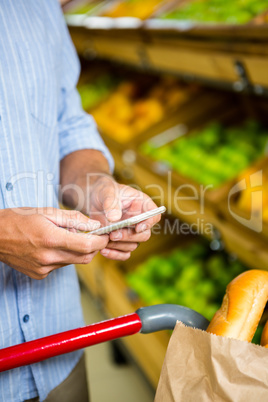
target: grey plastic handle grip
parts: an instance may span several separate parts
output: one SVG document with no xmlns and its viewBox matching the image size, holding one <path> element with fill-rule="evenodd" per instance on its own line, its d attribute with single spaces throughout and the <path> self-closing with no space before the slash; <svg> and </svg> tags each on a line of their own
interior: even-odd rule
<svg viewBox="0 0 268 402">
<path fill-rule="evenodd" d="M 192 309 L 177 305 L 169 304 L 159 304 L 138 309 L 136 312 L 139 316 L 142 323 L 142 328 L 140 332 L 145 334 L 167 329 L 174 329 L 177 321 L 181 321 L 187 326 L 200 329 L 206 330 L 210 322 L 203 316 Z"/>
</svg>

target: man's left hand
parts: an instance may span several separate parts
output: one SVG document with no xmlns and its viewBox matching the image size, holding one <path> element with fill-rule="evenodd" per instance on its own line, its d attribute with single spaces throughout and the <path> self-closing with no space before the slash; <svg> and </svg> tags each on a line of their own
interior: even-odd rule
<svg viewBox="0 0 268 402">
<path fill-rule="evenodd" d="M 111 177 L 104 175 L 96 181 L 91 190 L 90 216 L 92 219 L 99 220 L 103 226 L 122 220 L 126 219 L 144 212 L 157 208 L 157 206 L 150 197 L 138 190 L 128 186 L 119 184 Z M 114 231 L 110 233 L 110 240 L 106 248 L 101 251 L 102 255 L 109 259 L 125 261 L 130 257 L 132 251 L 137 248 L 139 243 L 147 241 L 151 235 L 151 229 L 162 217 L 158 215 L 140 223 L 135 226 Z"/>
</svg>

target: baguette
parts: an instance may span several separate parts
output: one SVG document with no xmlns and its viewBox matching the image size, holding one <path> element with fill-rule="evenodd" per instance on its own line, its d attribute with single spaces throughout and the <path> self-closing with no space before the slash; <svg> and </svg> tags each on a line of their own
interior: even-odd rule
<svg viewBox="0 0 268 402">
<path fill-rule="evenodd" d="M 268 272 L 260 270 L 250 270 L 241 274 L 229 283 L 220 309 L 217 311 L 207 329 L 206 331 L 214 334 L 246 341 L 251 342 L 256 330 L 266 304 L 268 297 Z M 267 338 L 265 335 L 265 340 L 268 340 L 268 327 L 266 323 Z"/>
</svg>

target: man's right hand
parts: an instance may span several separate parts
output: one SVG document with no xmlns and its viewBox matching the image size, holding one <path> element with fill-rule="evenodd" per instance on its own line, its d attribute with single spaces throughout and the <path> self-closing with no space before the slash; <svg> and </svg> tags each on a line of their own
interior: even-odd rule
<svg viewBox="0 0 268 402">
<path fill-rule="evenodd" d="M 44 279 L 52 270 L 71 264 L 89 264 L 98 251 L 105 248 L 109 240 L 109 235 L 97 236 L 87 234 L 77 233 L 77 231 L 89 231 L 98 228 L 101 224 L 97 221 L 91 220 L 81 213 L 77 211 L 69 211 L 52 208 L 17 208 L 15 209 L 6 209 L 0 210 L 0 220 L 1 224 L 0 239 L 0 261 L 25 274 L 34 279 Z"/>
</svg>

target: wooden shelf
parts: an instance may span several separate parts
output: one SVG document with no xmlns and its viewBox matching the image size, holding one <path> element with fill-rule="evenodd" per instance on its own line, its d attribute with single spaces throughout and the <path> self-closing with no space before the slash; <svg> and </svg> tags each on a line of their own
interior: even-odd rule
<svg viewBox="0 0 268 402">
<path fill-rule="evenodd" d="M 231 89 L 240 92 L 246 91 L 261 95 L 268 95 L 268 50 L 267 46 L 268 26 L 210 27 L 194 26 L 186 30 L 173 27 L 159 29 L 155 26 L 146 23 L 137 29 L 97 29 L 74 26 L 70 28 L 72 38 L 79 54 L 89 59 L 100 58 L 127 64 L 134 67 L 153 71 L 170 72 L 182 77 L 187 80 L 203 82 L 223 88 Z M 227 251 L 234 254 L 250 268 L 268 269 L 268 252 L 265 239 L 259 234 L 225 220 L 216 202 L 205 203 L 204 210 L 200 211 L 199 200 L 189 199 L 189 194 L 180 193 L 180 210 L 175 206 L 176 184 L 168 182 L 165 177 L 149 169 L 139 156 L 131 163 L 126 163 L 124 156 L 126 149 L 135 150 L 134 144 L 118 144 L 110 138 L 104 136 L 105 141 L 110 149 L 115 160 L 117 174 L 125 183 L 134 183 L 157 201 L 159 194 L 158 188 L 162 189 L 161 204 L 166 205 L 168 212 L 181 221 L 185 221 L 189 224 L 200 224 L 201 220 L 204 228 L 208 224 L 220 233 L 222 241 Z M 140 306 L 136 301 L 131 299 L 120 265 L 97 256 L 89 266 L 77 266 L 79 275 L 94 296 L 100 300 L 109 316 L 118 316 L 134 312 Z M 122 339 L 155 388 L 157 385 L 169 338 L 166 332 L 147 335 L 136 335 Z M 197 98 L 190 108 L 182 111 L 185 120 L 190 122 L 199 121 L 205 116 L 202 107 L 211 101 L 211 93 L 206 97 Z M 142 246 L 133 255 L 129 263 L 129 269 L 144 258 Z M 162 132 L 178 122 L 178 115 L 168 121 L 163 121 L 161 128 Z M 163 239 L 159 242 L 145 243 L 148 251 L 159 246 Z M 221 100 L 215 95 L 215 108 L 219 107 Z M 214 116 L 212 109 L 207 112 Z M 183 194 L 186 198 L 182 199 Z"/>
<path fill-rule="evenodd" d="M 268 95 L 268 52 L 267 47 L 268 29 L 267 25 L 259 26 L 252 25 L 235 27 L 221 26 L 217 27 L 197 26 L 187 30 L 170 28 L 155 29 L 145 24 L 141 28 L 133 29 L 114 28 L 108 29 L 97 29 L 74 26 L 70 28 L 72 38 L 79 53 L 89 58 L 98 57 L 131 65 L 137 67 L 157 71 L 173 73 L 185 78 L 235 90 L 239 92 L 246 91 Z"/>
<path fill-rule="evenodd" d="M 104 308 L 106 313 L 110 317 L 115 317 L 133 313 L 142 305 L 132 300 L 123 274 L 117 264 L 98 255 L 94 260 L 94 264 L 86 265 L 77 265 L 78 274 L 83 281 L 96 298 L 100 301 Z M 169 339 L 169 334 L 166 330 L 157 333 L 142 335 L 144 334 L 138 334 L 120 339 L 130 352 L 137 363 L 141 368 L 154 388 L 158 387 L 157 386 Z"/>
<path fill-rule="evenodd" d="M 203 211 L 201 210 L 199 200 L 190 199 L 189 194 L 180 190 L 179 209 L 172 200 L 176 199 L 176 195 L 177 187 L 164 178 L 151 171 L 143 165 L 139 163 L 139 159 L 131 165 L 126 166 L 122 158 L 122 154 L 118 148 L 110 147 L 115 160 L 116 170 L 121 175 L 126 170 L 130 178 L 130 182 L 135 183 L 145 192 L 157 201 L 159 196 L 159 188 L 162 189 L 161 203 L 167 207 L 167 211 L 177 218 L 182 222 L 186 222 L 191 225 L 202 225 L 201 229 L 214 227 L 220 234 L 227 252 L 234 254 L 250 268 L 257 269 L 268 269 L 268 251 L 266 245 L 266 240 L 258 233 L 251 231 L 227 221 L 223 218 L 217 204 L 205 202 Z M 212 237 L 204 231 L 200 235 L 210 238 Z"/>
<path fill-rule="evenodd" d="M 111 261 L 98 254 L 89 265 L 77 265 L 76 267 L 80 278 L 88 288 L 97 301 L 99 305 L 103 307 L 108 317 L 115 317 L 135 312 L 139 308 L 144 306 L 141 302 L 128 286 L 125 278 L 125 274 L 134 270 L 151 255 L 161 252 L 168 252 L 174 248 L 187 246 L 193 242 L 194 236 L 180 236 L 175 234 L 165 234 L 163 228 L 156 234 L 152 234 L 151 238 L 145 243 L 141 244 L 129 260 L 122 262 Z M 152 386 L 156 388 L 170 336 L 170 332 L 166 331 L 159 332 L 145 335 L 139 334 L 121 339 L 136 361 L 146 375 Z"/>
<path fill-rule="evenodd" d="M 79 275 L 90 291 L 103 307 L 108 317 L 115 317 L 131 313 L 143 306 L 139 300 L 134 297 L 127 284 L 125 278 L 125 271 L 133 270 L 140 263 L 149 255 L 156 250 L 161 250 L 165 249 L 167 251 L 177 245 L 185 245 L 187 241 L 191 241 L 191 237 L 182 240 L 177 236 L 163 236 L 155 235 L 147 243 L 140 246 L 140 247 L 127 262 L 121 263 L 108 260 L 98 254 L 89 265 L 77 265 L 77 270 Z M 133 336 L 122 338 L 121 340 L 143 371 L 153 387 L 157 387 L 158 382 L 161 370 L 169 340 L 169 334 L 166 330 L 160 332 L 147 335 L 137 334 Z M 267 269 L 268 254 L 264 243 L 262 244 L 252 235 L 245 234 L 243 229 L 239 230 L 235 229 L 231 224 L 221 221 L 214 216 L 209 217 L 206 213 L 206 222 L 213 222 L 216 228 L 220 231 L 227 250 L 235 254 L 244 262 L 253 268 Z M 194 222 L 195 216 L 188 221 Z"/>
</svg>

